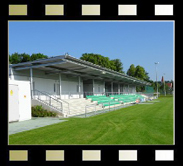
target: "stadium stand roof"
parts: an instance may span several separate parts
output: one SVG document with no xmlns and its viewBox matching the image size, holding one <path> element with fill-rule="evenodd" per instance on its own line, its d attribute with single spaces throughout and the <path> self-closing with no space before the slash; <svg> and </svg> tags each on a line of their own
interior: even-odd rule
<svg viewBox="0 0 183 166">
<path fill-rule="evenodd" d="M 143 86 L 146 85 L 151 85 L 151 83 L 135 78 L 113 70 L 96 65 L 90 62 L 79 59 L 76 58 L 69 55 L 59 55 L 61 56 L 57 56 L 45 59 L 40 59 L 33 61 L 26 62 L 15 64 L 10 64 L 10 67 L 14 69 L 15 70 L 23 70 L 33 68 L 45 71 L 45 74 L 49 74 L 64 73 L 68 75 L 77 76 L 81 76 L 82 78 L 91 79 L 96 79 L 108 81 L 119 82 L 123 83 Z"/>
</svg>

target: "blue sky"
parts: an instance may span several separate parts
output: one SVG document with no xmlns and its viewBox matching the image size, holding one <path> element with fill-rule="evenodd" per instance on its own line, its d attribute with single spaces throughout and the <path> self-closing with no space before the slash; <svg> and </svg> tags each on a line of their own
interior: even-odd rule
<svg viewBox="0 0 183 166">
<path fill-rule="evenodd" d="M 173 80 L 173 73 L 174 45 L 173 41 L 174 35 L 174 22 L 147 22 L 117 21 L 89 21 L 85 22 L 75 21 L 66 21 L 34 22 L 36 21 L 28 22 L 17 22 L 13 21 L 9 23 L 9 53 L 11 54 L 15 52 L 32 54 L 33 53 L 42 53 L 49 56 L 53 56 L 62 55 L 68 52 L 72 56 L 78 58 L 84 53 L 94 53 L 109 57 L 111 59 L 121 59 L 125 73 L 129 68 L 131 64 L 143 66 L 148 73 L 149 73 L 150 79 L 155 81 L 155 66 L 154 62 L 159 62 L 158 68 L 158 80 L 160 81 L 163 74 L 166 80 Z"/>
</svg>

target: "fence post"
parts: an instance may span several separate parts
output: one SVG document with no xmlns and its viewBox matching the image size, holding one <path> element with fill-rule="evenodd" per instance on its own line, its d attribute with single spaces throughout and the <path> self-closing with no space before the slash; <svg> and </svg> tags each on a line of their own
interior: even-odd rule
<svg viewBox="0 0 183 166">
<path fill-rule="evenodd" d="M 85 118 L 86 116 L 86 105 L 85 107 Z"/>
<path fill-rule="evenodd" d="M 96 114 L 96 104 L 95 106 L 95 116 Z"/>
<path fill-rule="evenodd" d="M 51 105 L 51 97 L 49 97 L 49 105 Z"/>
<path fill-rule="evenodd" d="M 70 107 L 68 102 L 68 106 L 69 114 L 70 116 Z"/>
<path fill-rule="evenodd" d="M 40 93 L 38 93 L 38 98 L 40 101 Z"/>
</svg>

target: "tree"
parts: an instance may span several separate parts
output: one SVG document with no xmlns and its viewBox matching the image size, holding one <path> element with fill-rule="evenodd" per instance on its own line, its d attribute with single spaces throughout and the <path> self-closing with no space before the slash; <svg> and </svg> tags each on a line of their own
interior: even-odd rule
<svg viewBox="0 0 183 166">
<path fill-rule="evenodd" d="M 146 81 L 150 81 L 150 76 L 149 78 L 148 74 L 143 67 L 139 65 L 135 67 L 135 66 L 133 63 L 128 70 L 127 73 L 127 75 L 138 78 L 139 79 Z"/>
<path fill-rule="evenodd" d="M 10 55 L 9 56 L 9 60 L 10 64 L 15 64 L 20 63 L 22 59 L 20 54 L 16 52 Z"/>
<path fill-rule="evenodd" d="M 10 65 L 12 63 L 12 59 L 10 54 L 9 56 L 9 61 Z"/>
<path fill-rule="evenodd" d="M 33 61 L 39 59 L 49 58 L 47 57 L 49 56 L 39 53 L 33 53 L 30 58 L 32 62 Z"/>
<path fill-rule="evenodd" d="M 123 70 L 123 65 L 120 59 L 113 59 L 115 60 L 111 60 L 110 63 L 114 63 L 113 64 L 115 67 L 115 71 L 119 72 L 124 73 Z"/>
<path fill-rule="evenodd" d="M 21 58 L 21 62 L 27 62 L 31 60 L 31 58 L 29 54 L 23 53 L 24 54 L 20 54 Z"/>
<path fill-rule="evenodd" d="M 128 70 L 127 73 L 127 75 L 134 77 L 135 76 L 136 68 L 134 64 L 132 64 Z"/>
<path fill-rule="evenodd" d="M 116 69 L 115 62 L 111 60 L 110 62 L 109 60 L 110 64 L 109 68 L 112 70 L 116 71 Z"/>
<path fill-rule="evenodd" d="M 123 72 L 122 69 L 123 71 L 122 62 L 119 60 L 121 59 L 117 59 L 111 60 L 107 57 L 105 57 L 99 54 L 88 53 L 84 53 L 80 58 L 80 59 L 91 62 L 92 63 L 93 63 L 102 67 L 108 68 L 113 70 L 116 71 L 123 73 Z"/>
<path fill-rule="evenodd" d="M 139 65 L 137 67 L 136 66 L 135 77 L 139 79 L 144 80 L 145 76 L 146 78 L 146 73 L 144 68 Z"/>
<path fill-rule="evenodd" d="M 145 81 L 147 81 L 152 83 L 153 82 L 148 75 L 148 74 L 143 67 L 139 65 L 135 67 L 135 66 L 133 63 L 128 70 L 127 73 L 127 75 L 138 78 L 139 79 Z M 145 90 L 145 86 L 137 86 L 136 89 L 137 92 L 141 92 Z"/>
<path fill-rule="evenodd" d="M 16 52 L 10 55 L 9 56 L 9 63 L 12 64 L 16 64 L 18 63 L 31 61 L 39 59 L 48 58 L 48 56 L 40 53 L 35 54 L 35 53 L 30 56 L 29 54 L 23 53 L 20 54 Z"/>
<path fill-rule="evenodd" d="M 164 85 L 165 87 L 165 91 L 168 92 L 169 90 L 169 88 L 167 84 L 165 83 L 166 84 L 162 83 L 159 85 L 159 91 L 162 93 L 164 93 Z"/>
<path fill-rule="evenodd" d="M 147 75 L 150 73 L 145 72 L 145 76 L 144 81 L 146 81 L 150 82 L 150 77 Z"/>
</svg>

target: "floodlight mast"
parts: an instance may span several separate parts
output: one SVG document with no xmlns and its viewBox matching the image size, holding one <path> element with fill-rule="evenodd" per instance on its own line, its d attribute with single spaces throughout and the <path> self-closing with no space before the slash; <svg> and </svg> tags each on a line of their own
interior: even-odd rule
<svg viewBox="0 0 183 166">
<path fill-rule="evenodd" d="M 157 90 L 157 99 L 158 97 L 158 89 L 157 76 L 157 66 L 159 63 L 160 62 L 155 62 L 156 74 L 156 78 Z"/>
</svg>

